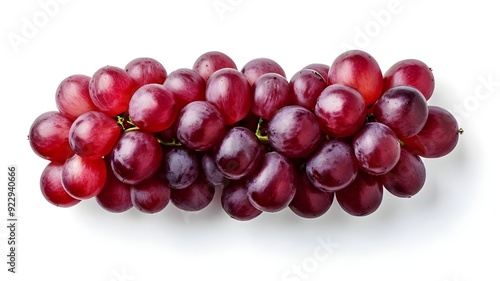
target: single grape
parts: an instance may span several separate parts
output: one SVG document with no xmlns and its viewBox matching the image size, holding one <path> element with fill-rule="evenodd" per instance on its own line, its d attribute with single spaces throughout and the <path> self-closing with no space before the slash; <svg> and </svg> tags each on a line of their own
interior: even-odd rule
<svg viewBox="0 0 500 281">
<path fill-rule="evenodd" d="M 240 179 L 244 177 L 253 171 L 261 156 L 264 152 L 258 139 L 254 133 L 248 129 L 243 127 L 234 127 L 228 131 L 228 132 L 219 145 L 214 150 L 214 160 L 221 173 L 226 177 L 233 180 Z"/>
<path fill-rule="evenodd" d="M 361 169 L 370 174 L 375 175 L 381 175 L 390 171 L 398 162 L 400 154 L 400 144 L 397 136 L 389 127 L 381 123 L 375 122 L 365 124 L 363 128 L 353 137 L 353 146 L 356 157 Z"/>
<path fill-rule="evenodd" d="M 189 69 L 185 68 L 181 68 L 170 73 L 163 84 L 166 89 L 173 94 L 177 105 L 179 109 L 181 109 L 191 102 L 196 101 L 201 101 L 205 100 L 205 95 L 206 83 L 202 76 L 199 75 L 196 71 Z"/>
<path fill-rule="evenodd" d="M 219 143 L 224 136 L 225 132 L 225 124 L 224 119 L 217 107 L 210 103 L 205 101 L 195 101 L 185 106 L 178 115 L 177 137 L 182 144 L 191 149 L 198 151 L 204 151 L 209 150 Z"/>
<path fill-rule="evenodd" d="M 126 65 L 124 69 L 132 79 L 135 82 L 136 88 L 149 84 L 163 84 L 167 76 L 167 72 L 163 65 L 155 59 L 146 57 L 141 57 L 132 60 Z"/>
<path fill-rule="evenodd" d="M 172 189 L 170 198 L 172 203 L 178 208 L 182 210 L 192 212 L 201 210 L 208 206 L 214 197 L 215 193 L 214 187 L 205 182 L 201 178 L 197 178 L 192 184 L 185 188 L 181 189 Z"/>
<path fill-rule="evenodd" d="M 286 78 L 285 72 L 279 64 L 273 60 L 268 58 L 257 58 L 248 62 L 242 67 L 241 72 L 246 78 L 251 87 L 259 77 L 265 74 L 270 73 L 275 73 L 280 75 Z"/>
<path fill-rule="evenodd" d="M 193 66 L 193 70 L 197 72 L 206 82 L 212 74 L 218 70 L 225 68 L 237 69 L 235 62 L 227 55 L 221 52 L 217 51 L 211 51 L 201 55 L 195 62 Z"/>
<path fill-rule="evenodd" d="M 64 163 L 64 165 L 61 177 L 61 181 L 64 188 L 69 195 L 77 199 L 82 200 L 95 197 L 103 188 L 106 181 L 107 173 L 106 165 L 103 158 L 92 159 L 88 158 L 83 158 L 75 154 Z"/>
<path fill-rule="evenodd" d="M 90 97 L 89 88 L 90 77 L 85 75 L 78 75 L 73 75 L 66 78 L 60 83 L 56 91 L 56 105 L 59 111 L 65 116 L 72 121 L 82 114 L 88 111 L 97 110 Z"/>
<path fill-rule="evenodd" d="M 428 114 L 428 107 L 425 97 L 415 88 L 407 86 L 397 86 L 390 89 L 382 95 L 380 99 L 375 103 L 373 112 L 377 121 L 386 125 L 394 131 L 399 138 L 408 138 L 418 133 L 424 127 Z"/>
<path fill-rule="evenodd" d="M 128 75 L 126 71 L 120 68 L 112 66 L 105 66 L 96 71 L 89 82 L 89 93 L 92 101 L 97 108 L 101 111 L 112 117 L 118 115 L 127 111 L 130 99 L 135 91 L 136 87 L 134 80 Z"/>
<path fill-rule="evenodd" d="M 168 129 L 176 120 L 178 112 L 178 107 L 176 104 L 173 94 L 167 90 L 160 84 L 148 84 L 139 88 L 133 95 L 130 101 L 128 110 L 130 118 L 135 125 L 145 131 L 152 132 L 157 132 Z"/>
<path fill-rule="evenodd" d="M 183 147 L 175 147 L 170 149 L 164 154 L 159 173 L 160 178 L 166 181 L 172 189 L 182 189 L 187 187 L 193 183 L 197 178 L 199 174 L 199 164 L 197 156 L 193 151 Z"/>
<path fill-rule="evenodd" d="M 113 149 L 110 155 L 111 165 L 113 172 L 118 179 L 128 184 L 137 184 L 148 178 L 154 174 L 160 165 L 162 158 L 162 150 L 160 144 L 152 134 L 139 130 L 134 130 L 123 134 Z"/>
<path fill-rule="evenodd" d="M 69 143 L 73 151 L 81 157 L 96 158 L 101 158 L 106 155 L 109 154 L 120 137 L 121 133 L 121 129 L 117 124 L 115 119 L 110 117 L 102 112 L 98 111 L 89 111 L 79 116 L 73 123 L 70 128 L 69 135 Z"/>
<path fill-rule="evenodd" d="M 131 186 L 131 195 L 133 206 L 142 212 L 151 214 L 160 212 L 167 206 L 170 200 L 170 196 L 171 192 L 169 185 L 158 177 L 153 176 L 149 179 L 137 185 Z"/>
<path fill-rule="evenodd" d="M 233 181 L 226 186 L 222 191 L 221 200 L 221 204 L 224 211 L 232 218 L 241 221 L 247 221 L 255 218 L 260 215 L 263 211 L 256 209 L 251 203 L 248 198 L 248 191 L 246 186 L 244 180 L 238 181 Z"/>
<path fill-rule="evenodd" d="M 290 86 L 285 77 L 275 73 L 268 73 L 261 76 L 256 80 L 251 89 L 252 99 L 251 111 L 257 116 L 259 116 L 267 120 L 269 120 L 277 110 L 291 103 Z"/>
<path fill-rule="evenodd" d="M 62 182 L 62 178 L 63 164 L 55 162 L 50 162 L 44 169 L 41 175 L 40 180 L 40 186 L 43 197 L 50 203 L 56 206 L 61 207 L 70 207 L 78 204 L 81 200 L 75 198 L 69 195 L 63 187 Z"/>
<path fill-rule="evenodd" d="M 106 165 L 107 170 L 106 181 L 103 188 L 96 197 L 96 201 L 100 207 L 109 212 L 116 213 L 121 213 L 126 211 L 132 208 L 131 191 L 129 185 L 120 181 L 114 174 L 111 167 L 109 159 L 105 159 Z"/>
<path fill-rule="evenodd" d="M 336 85 L 331 85 L 324 89 L 320 95 L 315 106 L 314 111 L 318 119 L 318 122 L 323 131 L 328 134 L 339 138 L 352 136 L 355 133 L 361 128 L 364 123 L 366 115 L 366 106 L 363 98 L 359 92 L 352 88 L 343 85 L 335 84 Z"/>
<path fill-rule="evenodd" d="M 316 118 L 312 112 L 300 106 L 294 105 L 284 107 L 277 111 L 268 124 L 268 134 L 269 144 L 276 150 L 285 156 L 291 158 L 300 158 L 308 156 L 319 144 L 321 141 L 321 131 Z"/>
<path fill-rule="evenodd" d="M 247 115 L 251 108 L 252 99 L 250 86 L 242 73 L 235 69 L 227 68 L 215 71 L 207 82 L 206 91 L 206 100 L 214 104 L 219 109 L 225 120 L 226 124 L 231 125 L 243 119 Z"/>
<path fill-rule="evenodd" d="M 297 171 L 296 192 L 294 197 L 289 206 L 292 211 L 299 216 L 305 218 L 318 218 L 327 212 L 333 203 L 335 192 L 325 192 L 315 187 L 308 178 L 305 172 L 301 171 Z"/>
<path fill-rule="evenodd" d="M 205 180 L 209 183 L 215 187 L 221 186 L 225 186 L 229 183 L 229 179 L 224 176 L 224 175 L 217 166 L 215 162 L 214 157 L 212 152 L 207 152 L 203 154 L 201 161 L 202 174 Z"/>
<path fill-rule="evenodd" d="M 30 145 L 34 152 L 39 156 L 50 161 L 55 161 L 63 164 L 67 159 L 73 155 L 74 153 L 69 144 L 69 132 L 72 124 L 71 120 L 60 113 L 55 111 L 51 111 L 42 114 L 35 119 L 30 128 L 29 134 L 28 138 L 29 138 Z"/>
<path fill-rule="evenodd" d="M 376 60 L 369 54 L 360 50 L 351 50 L 343 53 L 336 58 L 329 69 L 328 78 L 328 84 L 341 84 L 355 89 L 363 96 L 366 106 L 370 108 L 382 94 L 383 84 L 383 78 L 381 70 Z"/>
<path fill-rule="evenodd" d="M 422 61 L 414 59 L 406 59 L 396 63 L 389 68 L 384 75 L 384 92 L 391 88 L 398 86 L 411 86 L 417 89 L 422 93 L 426 100 L 429 100 L 433 93 L 435 85 L 434 77 L 431 69 Z"/>
<path fill-rule="evenodd" d="M 313 69 L 302 69 L 293 76 L 290 81 L 291 95 L 292 104 L 299 105 L 313 112 L 318 98 L 323 90 L 327 87 L 326 76 L 323 77 L 319 72 Z"/>
<path fill-rule="evenodd" d="M 336 192 L 336 197 L 339 204 L 344 211 L 353 216 L 365 216 L 370 214 L 377 210 L 381 204 L 383 197 L 383 187 L 378 178 L 375 176 L 364 173 L 360 171 L 357 176 L 354 182 L 349 185 L 345 188 Z"/>
<path fill-rule="evenodd" d="M 262 211 L 271 212 L 277 212 L 287 207 L 294 197 L 296 189 L 295 184 L 295 171 L 292 163 L 285 157 L 277 152 L 268 152 L 262 156 L 256 169 L 252 174 L 248 176 L 246 184 L 248 191 L 249 200 L 254 207 Z"/>
<path fill-rule="evenodd" d="M 323 80 L 323 81 L 328 82 L 328 74 L 330 67 L 328 65 L 320 63 L 313 63 L 304 67 L 303 70 L 310 69 L 316 71 Z"/>
<path fill-rule="evenodd" d="M 307 176 L 313 185 L 320 190 L 327 192 L 333 192 L 344 188 L 354 180 L 358 172 L 358 165 L 352 147 L 346 142 L 340 139 L 332 139 L 322 143 L 318 149 L 308 158 L 306 165 L 306 170 Z"/>
<path fill-rule="evenodd" d="M 456 146 L 458 142 L 459 136 L 462 131 L 458 126 L 457 121 L 451 113 L 445 109 L 437 106 L 428 106 L 428 118 L 423 128 L 418 134 L 406 139 L 401 139 L 405 147 L 410 151 L 426 158 L 436 158 L 444 156 L 450 153 Z"/>
<path fill-rule="evenodd" d="M 401 154 L 397 165 L 390 171 L 384 175 L 380 176 L 381 182 L 388 191 L 395 196 L 408 198 L 417 194 L 424 186 L 426 175 L 426 170 L 424 164 L 419 156 L 409 152 L 403 147 L 401 150 Z"/>
</svg>

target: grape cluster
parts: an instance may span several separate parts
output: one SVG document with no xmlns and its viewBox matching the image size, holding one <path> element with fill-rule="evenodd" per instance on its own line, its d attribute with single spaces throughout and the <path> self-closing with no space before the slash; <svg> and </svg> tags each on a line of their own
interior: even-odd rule
<svg viewBox="0 0 500 281">
<path fill-rule="evenodd" d="M 400 60 L 383 74 L 376 60 L 363 50 L 351 50 L 340 54 L 330 66 L 316 63 L 305 66 L 288 80 L 282 67 L 270 58 L 259 58 L 249 61 L 239 71 L 234 61 L 224 53 L 213 51 L 201 55 L 191 68 L 178 69 L 168 74 L 163 65 L 153 58 L 136 58 L 124 67 L 106 66 L 99 69 L 90 77 L 85 75 L 72 75 L 62 81 L 56 90 L 56 104 L 58 111 L 49 111 L 36 118 L 29 131 L 30 145 L 36 154 L 50 162 L 42 172 L 40 183 L 42 195 L 55 206 L 68 207 L 93 197 L 106 211 L 119 213 L 134 207 L 145 213 L 161 212 L 169 202 L 184 211 L 200 211 L 214 199 L 216 188 L 222 189 L 220 200 L 223 211 L 236 220 L 250 220 L 265 212 L 278 212 L 288 207 L 297 215 L 306 218 L 316 218 L 327 212 L 335 198 L 341 208 L 351 215 L 362 216 L 372 213 L 380 206 L 384 189 L 397 197 L 410 197 L 418 193 L 424 185 L 426 173 L 421 157 L 442 157 L 454 149 L 462 132 L 452 114 L 441 107 L 427 105 L 435 86 L 432 70 L 421 61 L 414 59 Z"/>
</svg>

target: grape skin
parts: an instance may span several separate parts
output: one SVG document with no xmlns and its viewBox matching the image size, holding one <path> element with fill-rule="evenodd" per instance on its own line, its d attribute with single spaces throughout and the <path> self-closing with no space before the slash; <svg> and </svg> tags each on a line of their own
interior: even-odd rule
<svg viewBox="0 0 500 281">
<path fill-rule="evenodd" d="M 43 169 L 40 179 L 40 186 L 41 192 L 44 198 L 50 203 L 56 206 L 65 208 L 74 206 L 75 205 L 82 201 L 69 195 L 64 188 L 62 184 L 62 178 L 63 164 L 55 162 L 51 162 Z"/>
</svg>

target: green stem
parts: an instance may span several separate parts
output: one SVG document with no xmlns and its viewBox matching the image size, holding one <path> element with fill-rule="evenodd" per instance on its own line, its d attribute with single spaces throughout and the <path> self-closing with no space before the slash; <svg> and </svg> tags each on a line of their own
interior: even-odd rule
<svg viewBox="0 0 500 281">
<path fill-rule="evenodd" d="M 158 138 L 157 137 L 157 141 L 161 144 L 167 146 L 169 146 L 178 147 L 183 145 L 176 139 L 174 139 L 172 140 L 167 142 L 167 141 L 162 140 Z"/>
<path fill-rule="evenodd" d="M 264 121 L 263 117 L 262 119 L 261 117 L 259 120 L 255 134 L 259 140 L 259 141 L 267 143 L 269 140 L 267 135 L 263 135 L 261 130 L 262 124 Z"/>
</svg>

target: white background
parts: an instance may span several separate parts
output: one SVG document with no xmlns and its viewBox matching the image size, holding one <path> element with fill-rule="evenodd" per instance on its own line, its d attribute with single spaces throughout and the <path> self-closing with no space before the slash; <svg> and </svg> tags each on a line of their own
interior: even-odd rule
<svg viewBox="0 0 500 281">
<path fill-rule="evenodd" d="M 0 5 L 0 57 L 1 107 L 0 204 L 3 223 L 0 229 L 0 280 L 82 280 L 105 281 L 196 280 L 417 280 L 437 281 L 499 280 L 498 255 L 500 251 L 498 161 L 498 107 L 500 91 L 500 44 L 498 38 L 499 17 L 493 1 L 470 1 L 452 2 L 398 0 L 356 1 L 273 1 L 254 0 L 156 1 L 92 1 L 70 0 L 57 2 L 46 12 L 40 4 L 50 0 L 31 1 L 2 1 Z M 343 51 L 342 46 L 364 49 L 375 57 L 384 71 L 397 61 L 408 58 L 420 59 L 433 68 L 436 82 L 435 92 L 429 103 L 447 108 L 456 115 L 465 131 L 456 149 L 445 158 L 425 160 L 428 179 L 421 193 L 410 199 L 398 199 L 386 193 L 381 207 L 376 213 L 364 218 L 349 217 L 335 204 L 327 214 L 316 220 L 301 219 L 288 210 L 273 214 L 265 214 L 250 222 L 239 222 L 231 219 L 223 212 L 218 198 L 206 209 L 194 215 L 179 211 L 171 204 L 160 214 L 146 216 L 133 209 L 121 215 L 106 213 L 91 199 L 69 209 L 57 208 L 46 202 L 39 191 L 39 177 L 47 162 L 38 158 L 32 151 L 27 140 L 30 125 L 37 116 L 46 111 L 55 110 L 55 90 L 62 79 L 76 73 L 92 75 L 95 70 L 106 65 L 124 66 L 135 57 L 148 56 L 159 60 L 169 72 L 182 67 L 191 67 L 198 56 L 207 51 L 216 50 L 226 53 L 241 67 L 252 58 L 269 57 L 281 64 L 289 78 L 308 63 L 330 63 Z M 7 167 L 10 163 L 18 166 L 18 254 L 17 275 L 7 273 L 6 257 L 7 253 Z M 29 31 L 27 21 L 37 25 Z"/>
</svg>

